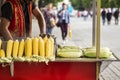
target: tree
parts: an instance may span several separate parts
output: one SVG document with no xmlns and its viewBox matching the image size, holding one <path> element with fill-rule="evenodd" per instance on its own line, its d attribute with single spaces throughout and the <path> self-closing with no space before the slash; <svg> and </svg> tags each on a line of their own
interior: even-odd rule
<svg viewBox="0 0 120 80">
<path fill-rule="evenodd" d="M 120 8 L 120 0 L 115 0 L 116 2 L 117 7 Z"/>
<path fill-rule="evenodd" d="M 72 6 L 76 9 L 79 9 L 79 5 L 81 0 L 69 0 L 72 2 Z"/>
<path fill-rule="evenodd" d="M 101 7 L 104 8 L 111 8 L 116 7 L 120 5 L 120 0 L 101 0 Z"/>
<path fill-rule="evenodd" d="M 94 0 L 69 0 L 71 1 L 74 8 L 77 9 L 83 10 L 83 7 L 85 10 L 85 8 L 89 9 L 87 8 L 92 8 L 92 1 Z"/>
<path fill-rule="evenodd" d="M 108 8 L 109 6 L 109 1 L 107 0 L 101 0 L 101 7 L 104 8 Z"/>
<path fill-rule="evenodd" d="M 92 4 L 93 0 L 82 0 L 82 1 L 84 8 L 91 9 L 92 8 Z"/>
<path fill-rule="evenodd" d="M 39 7 L 42 7 L 48 4 L 49 3 L 53 3 L 54 7 L 55 5 L 56 7 L 58 2 L 62 2 L 64 0 L 39 0 Z"/>
</svg>

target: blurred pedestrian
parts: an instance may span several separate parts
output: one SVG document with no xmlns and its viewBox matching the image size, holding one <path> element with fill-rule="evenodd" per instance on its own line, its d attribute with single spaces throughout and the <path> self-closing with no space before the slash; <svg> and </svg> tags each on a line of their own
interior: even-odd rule
<svg viewBox="0 0 120 80">
<path fill-rule="evenodd" d="M 84 20 L 87 20 L 88 15 L 88 11 L 86 10 L 83 11 L 83 16 Z"/>
<path fill-rule="evenodd" d="M 78 9 L 77 16 L 78 17 L 80 17 L 80 11 Z"/>
<path fill-rule="evenodd" d="M 56 17 L 58 12 L 57 7 L 53 7 L 53 12 L 54 10 Z"/>
<path fill-rule="evenodd" d="M 104 8 L 101 13 L 102 18 L 102 22 L 104 26 L 106 19 L 106 12 Z"/>
<path fill-rule="evenodd" d="M 44 12 L 44 16 L 46 23 L 46 33 L 52 35 L 53 28 L 56 26 L 57 18 L 57 16 L 54 10 L 53 9 L 53 4 L 51 3 L 50 2 L 47 6 L 47 8 Z"/>
<path fill-rule="evenodd" d="M 119 19 L 119 9 L 118 9 L 114 12 L 115 24 L 118 25 Z"/>
<path fill-rule="evenodd" d="M 111 23 L 112 14 L 108 9 L 107 15 L 106 13 L 107 17 L 107 22 L 109 26 Z"/>
<path fill-rule="evenodd" d="M 67 9 L 67 6 L 64 2 L 62 5 L 62 10 L 59 11 L 58 14 L 59 21 L 62 34 L 63 44 L 66 42 L 66 38 L 68 33 L 68 28 L 70 21 L 70 15 Z"/>
</svg>

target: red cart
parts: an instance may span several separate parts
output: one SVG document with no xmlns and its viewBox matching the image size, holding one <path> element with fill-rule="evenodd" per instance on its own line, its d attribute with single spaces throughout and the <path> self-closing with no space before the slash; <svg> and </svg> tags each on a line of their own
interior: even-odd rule
<svg viewBox="0 0 120 80">
<path fill-rule="evenodd" d="M 0 80 L 98 80 L 99 72 L 99 68 L 102 61 L 105 61 L 100 59 L 99 60 L 100 46 L 100 0 L 97 0 L 98 5 L 97 10 L 98 10 L 97 15 L 97 27 L 96 31 L 93 30 L 93 34 L 95 34 L 94 32 L 96 32 L 96 38 L 95 37 L 95 35 L 93 35 L 93 42 L 95 42 L 95 39 L 96 39 L 96 44 L 97 54 L 96 59 L 79 58 L 56 58 L 56 60 L 52 62 L 48 62 L 50 63 L 47 65 L 44 63 L 38 63 L 30 62 L 32 63 L 24 62 L 13 62 L 8 66 L 4 67 L 0 66 Z M 113 60 L 117 60 L 115 57 Z M 95 3 L 96 5 L 96 2 Z"/>
</svg>

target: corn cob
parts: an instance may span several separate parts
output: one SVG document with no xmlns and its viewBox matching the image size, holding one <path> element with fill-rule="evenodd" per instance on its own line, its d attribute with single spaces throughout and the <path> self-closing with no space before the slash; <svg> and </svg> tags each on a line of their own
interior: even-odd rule
<svg viewBox="0 0 120 80">
<path fill-rule="evenodd" d="M 100 51 L 99 57 L 102 58 L 109 58 L 112 54 L 112 52 L 108 49 L 110 48 L 101 48 Z M 94 48 L 88 48 L 85 50 L 85 54 L 83 54 L 87 57 L 96 57 L 96 48 L 92 47 Z"/>
<path fill-rule="evenodd" d="M 47 39 L 47 35 L 43 38 L 44 42 L 44 43 L 45 55 L 46 57 L 46 47 L 48 46 L 46 46 L 48 38 Z"/>
<path fill-rule="evenodd" d="M 10 39 L 7 43 L 6 52 L 6 57 L 10 58 L 11 56 L 13 44 L 13 41 L 11 40 Z"/>
<path fill-rule="evenodd" d="M 48 39 L 46 35 L 44 38 L 44 42 L 46 45 L 46 43 Z"/>
<path fill-rule="evenodd" d="M 26 58 L 30 58 L 32 55 L 32 40 L 30 38 L 27 38 L 26 42 L 25 40 L 25 56 Z"/>
<path fill-rule="evenodd" d="M 5 57 L 5 53 L 3 49 L 1 49 L 0 52 L 0 58 L 4 58 Z"/>
<path fill-rule="evenodd" d="M 25 43 L 23 38 L 22 41 L 21 41 L 19 46 L 18 57 L 22 57 L 23 55 Z"/>
<path fill-rule="evenodd" d="M 19 41 L 17 40 L 15 40 L 13 44 L 13 54 L 12 52 L 13 56 L 12 54 L 13 58 L 17 58 L 19 46 Z"/>
<path fill-rule="evenodd" d="M 0 50 L 2 46 L 2 40 L 0 38 Z"/>
<path fill-rule="evenodd" d="M 40 36 L 39 39 L 39 54 L 41 57 L 45 57 L 45 46 L 44 41 Z"/>
<path fill-rule="evenodd" d="M 38 44 L 39 46 L 38 42 L 38 38 L 33 38 L 32 42 L 33 54 L 34 55 L 38 55 Z"/>
<path fill-rule="evenodd" d="M 50 58 L 51 48 L 51 42 L 49 38 L 46 43 L 46 51 L 45 49 L 46 58 Z"/>
<path fill-rule="evenodd" d="M 50 36 L 51 48 L 50 46 L 51 50 L 50 56 L 53 57 L 54 55 L 54 39 L 51 37 Z"/>
<path fill-rule="evenodd" d="M 65 58 L 78 58 L 82 56 L 82 51 L 80 52 L 58 52 L 57 56 Z"/>
</svg>

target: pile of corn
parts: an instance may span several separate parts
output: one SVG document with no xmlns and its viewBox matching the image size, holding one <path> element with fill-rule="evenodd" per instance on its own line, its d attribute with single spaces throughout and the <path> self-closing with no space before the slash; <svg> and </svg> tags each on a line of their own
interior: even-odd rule
<svg viewBox="0 0 120 80">
<path fill-rule="evenodd" d="M 112 53 L 109 48 L 105 47 L 101 48 L 100 51 L 99 58 L 110 58 L 112 55 Z M 88 48 L 84 49 L 84 56 L 90 58 L 95 58 L 96 56 L 96 48 L 94 47 L 90 47 L 92 48 Z"/>
<path fill-rule="evenodd" d="M 6 45 L 6 49 L 5 50 L 1 48 L 2 44 L 2 40 L 0 40 L 0 62 L 2 63 L 6 62 L 8 63 L 12 61 L 12 60 L 19 61 L 27 61 L 32 62 L 30 61 L 37 62 L 45 62 L 43 61 L 48 62 L 49 60 L 53 61 L 55 59 L 54 50 L 54 40 L 50 35 L 49 39 L 46 35 L 44 38 L 40 37 L 30 38 L 25 39 L 27 40 L 22 39 L 21 41 L 17 40 L 13 41 L 14 40 L 8 40 Z"/>
<path fill-rule="evenodd" d="M 74 46 L 64 46 L 59 48 L 58 47 L 57 54 L 58 57 L 67 58 L 80 58 L 83 54 L 82 50 L 78 47 Z"/>
</svg>

